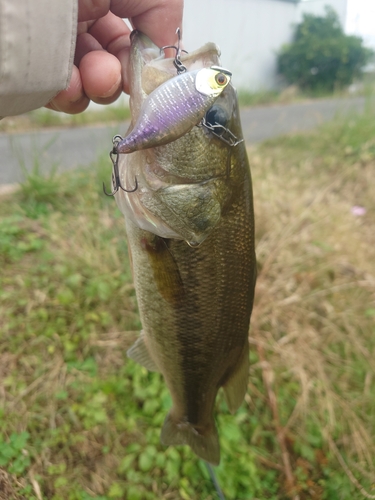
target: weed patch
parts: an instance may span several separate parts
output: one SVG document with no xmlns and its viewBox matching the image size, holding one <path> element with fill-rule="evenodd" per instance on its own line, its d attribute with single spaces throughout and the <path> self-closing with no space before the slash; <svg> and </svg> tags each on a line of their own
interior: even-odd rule
<svg viewBox="0 0 375 500">
<path fill-rule="evenodd" d="M 185 447 L 163 447 L 159 441 L 160 429 L 170 405 L 170 397 L 159 374 L 150 373 L 126 358 L 126 351 L 138 334 L 140 327 L 122 218 L 112 199 L 103 196 L 101 182 L 111 174 L 107 157 L 90 169 L 44 179 L 36 170 L 17 193 L 0 199 L 0 497 L 32 500 L 189 499 L 215 499 L 215 495 L 206 467 Z M 230 415 L 220 393 L 217 404 L 217 419 L 223 459 L 216 471 L 222 488 L 228 498 L 285 500 L 289 498 L 324 500 L 359 500 L 363 497 L 353 477 L 372 495 L 375 478 L 375 398 L 374 381 L 375 327 L 375 203 L 373 193 L 375 162 L 375 117 L 370 108 L 365 114 L 325 125 L 312 134 L 274 140 L 249 150 L 254 184 L 259 275 L 250 336 L 251 358 L 249 389 L 244 404 L 234 416 Z M 349 477 L 341 459 L 353 476 Z"/>
<path fill-rule="evenodd" d="M 43 128 L 66 127 L 77 127 L 96 124 L 105 125 L 116 124 L 120 121 L 126 121 L 130 119 L 130 111 L 128 106 L 119 105 L 107 106 L 100 109 L 89 109 L 82 113 L 71 115 L 50 110 L 45 108 L 41 108 L 30 112 L 20 116 L 8 117 L 4 118 L 0 123 L 0 132 L 16 132 Z"/>
</svg>

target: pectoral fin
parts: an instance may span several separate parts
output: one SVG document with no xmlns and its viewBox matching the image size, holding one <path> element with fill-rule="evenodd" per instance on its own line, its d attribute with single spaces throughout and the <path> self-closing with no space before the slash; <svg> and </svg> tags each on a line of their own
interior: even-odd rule
<svg viewBox="0 0 375 500">
<path fill-rule="evenodd" d="M 168 247 L 168 240 L 152 234 L 148 239 L 144 238 L 141 242 L 142 248 L 147 252 L 153 273 L 155 282 L 162 297 L 177 309 L 184 304 L 185 296 L 184 287 L 177 264 L 173 256 Z"/>
<path fill-rule="evenodd" d="M 246 340 L 246 344 L 232 374 L 223 386 L 225 398 L 229 409 L 231 413 L 234 413 L 241 405 L 247 390 L 249 373 L 249 345 Z"/>
<path fill-rule="evenodd" d="M 131 348 L 127 352 L 127 356 L 135 361 L 150 371 L 154 371 L 156 372 L 160 371 L 155 362 L 152 358 L 148 350 L 143 332 L 142 331 L 140 335 Z"/>
</svg>

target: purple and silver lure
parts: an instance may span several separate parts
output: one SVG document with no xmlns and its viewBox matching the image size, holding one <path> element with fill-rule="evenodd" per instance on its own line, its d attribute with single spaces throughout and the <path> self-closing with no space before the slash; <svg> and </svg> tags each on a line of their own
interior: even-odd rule
<svg viewBox="0 0 375 500">
<path fill-rule="evenodd" d="M 116 153 L 129 153 L 139 150 L 163 145 L 173 141 L 184 135 L 201 122 L 207 111 L 211 108 L 215 101 L 230 81 L 232 73 L 227 70 L 217 66 L 182 73 L 162 84 L 149 94 L 142 106 L 139 118 L 131 132 L 124 138 L 116 144 L 115 149 Z"/>
</svg>

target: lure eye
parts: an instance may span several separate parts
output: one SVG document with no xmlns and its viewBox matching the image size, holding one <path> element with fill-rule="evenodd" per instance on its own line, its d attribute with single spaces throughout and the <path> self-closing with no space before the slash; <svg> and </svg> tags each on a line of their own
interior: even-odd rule
<svg viewBox="0 0 375 500">
<path fill-rule="evenodd" d="M 218 73 L 215 77 L 216 82 L 221 86 L 225 85 L 227 82 L 227 77 L 226 75 L 222 73 Z"/>
</svg>

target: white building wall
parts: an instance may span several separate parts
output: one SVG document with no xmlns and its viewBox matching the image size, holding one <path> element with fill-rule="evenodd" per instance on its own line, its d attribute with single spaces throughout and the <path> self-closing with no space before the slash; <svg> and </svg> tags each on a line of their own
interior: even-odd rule
<svg viewBox="0 0 375 500">
<path fill-rule="evenodd" d="M 281 84 L 277 76 L 276 55 L 282 45 L 291 41 L 293 34 L 293 26 L 301 20 L 303 12 L 324 13 L 324 5 L 331 4 L 344 21 L 346 0 L 314 0 L 298 4 L 284 0 L 185 0 L 183 36 L 185 50 L 195 50 L 208 41 L 215 42 L 221 49 L 222 54 L 221 63 L 233 72 L 233 82 L 236 87 L 254 91 L 276 88 Z"/>
</svg>

